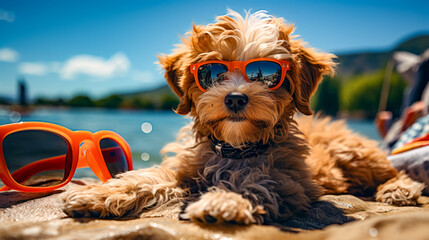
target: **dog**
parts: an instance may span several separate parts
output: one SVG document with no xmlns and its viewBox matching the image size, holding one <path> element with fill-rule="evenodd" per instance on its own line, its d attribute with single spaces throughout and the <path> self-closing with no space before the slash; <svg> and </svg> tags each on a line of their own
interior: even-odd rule
<svg viewBox="0 0 429 240">
<path fill-rule="evenodd" d="M 322 194 L 351 194 L 364 197 L 375 197 L 376 201 L 398 205 L 416 205 L 424 185 L 411 180 L 405 173 L 399 173 L 388 161 L 384 152 L 378 148 L 376 143 L 348 130 L 344 123 L 324 118 L 303 116 L 311 114 L 310 99 L 324 75 L 332 75 L 336 64 L 334 55 L 317 51 L 293 35 L 294 26 L 263 11 L 242 15 L 229 9 L 228 14 L 217 18 L 214 23 L 205 26 L 195 25 L 172 54 L 159 56 L 159 63 L 165 71 L 165 77 L 170 87 L 181 100 L 175 113 L 190 116 L 194 121 L 180 131 L 176 142 L 169 144 L 161 151 L 167 155 L 159 166 L 127 172 L 98 185 L 77 186 L 63 193 L 59 199 L 62 209 L 71 216 L 112 217 L 135 217 L 146 211 L 170 204 L 180 204 L 184 207 L 181 217 L 205 224 L 232 222 L 242 224 L 272 224 L 290 219 L 297 215 L 308 212 Z M 258 59 L 278 71 L 270 75 L 260 70 L 249 75 L 243 64 L 248 68 L 254 59 Z M 226 65 L 203 65 L 210 62 L 230 64 L 230 68 L 213 78 L 205 76 L 217 67 Z M 256 78 L 256 82 L 251 80 L 258 74 L 268 79 Z M 278 79 L 281 74 L 285 79 Z"/>
</svg>

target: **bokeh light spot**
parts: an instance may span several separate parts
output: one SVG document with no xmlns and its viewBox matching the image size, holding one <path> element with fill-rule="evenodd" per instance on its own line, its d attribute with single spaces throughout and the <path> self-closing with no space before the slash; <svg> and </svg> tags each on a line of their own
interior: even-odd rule
<svg viewBox="0 0 429 240">
<path fill-rule="evenodd" d="M 13 111 L 9 114 L 9 118 L 11 122 L 17 122 L 21 120 L 21 114 L 18 112 Z"/>
<path fill-rule="evenodd" d="M 141 126 L 141 130 L 144 131 L 142 132 L 147 134 L 150 133 L 152 130 L 152 124 L 149 123 L 149 122 L 144 122 Z"/>
<path fill-rule="evenodd" d="M 141 154 L 141 160 L 144 161 L 148 161 L 150 159 L 150 155 L 147 153 L 145 152 Z"/>
</svg>

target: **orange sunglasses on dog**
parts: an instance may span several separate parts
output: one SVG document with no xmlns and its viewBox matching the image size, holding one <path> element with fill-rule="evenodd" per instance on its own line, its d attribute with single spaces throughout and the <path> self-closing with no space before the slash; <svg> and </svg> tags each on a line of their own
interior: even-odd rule
<svg viewBox="0 0 429 240">
<path fill-rule="evenodd" d="M 70 182 L 77 168 L 90 167 L 100 180 L 105 181 L 120 173 L 133 169 L 130 147 L 122 137 L 111 131 L 101 131 L 94 133 L 86 131 L 72 131 L 68 129 L 54 124 L 37 122 L 24 122 L 0 126 L 0 177 L 5 186 L 1 187 L 0 192 L 12 189 L 29 192 L 40 192 L 53 190 L 61 187 Z"/>
<path fill-rule="evenodd" d="M 214 60 L 197 63 L 190 66 L 193 75 L 197 85 L 201 91 L 206 92 L 209 87 L 226 79 L 225 73 L 234 71 L 235 69 L 239 68 L 247 82 L 254 82 L 256 81 L 261 82 L 267 86 L 270 90 L 274 90 L 280 87 L 283 83 L 287 72 L 290 68 L 290 63 L 285 60 L 280 60 L 268 58 L 259 58 L 246 61 L 228 61 Z"/>
</svg>

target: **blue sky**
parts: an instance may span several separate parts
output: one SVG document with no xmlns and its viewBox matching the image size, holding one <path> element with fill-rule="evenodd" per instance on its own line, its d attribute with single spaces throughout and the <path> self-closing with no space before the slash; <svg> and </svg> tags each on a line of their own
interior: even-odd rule
<svg viewBox="0 0 429 240">
<path fill-rule="evenodd" d="M 429 1 L 344 1 L 340 0 L 320 1 L 275 1 L 267 0 L 203 1 L 142 1 L 78 0 L 68 1 L 26 0 L 1 0 L 0 5 L 0 96 L 16 96 L 16 78 L 25 77 L 31 97 L 69 97 L 81 93 L 89 94 L 95 97 L 101 97 L 114 92 L 124 92 L 156 87 L 165 83 L 161 72 L 155 64 L 157 54 L 171 52 L 173 45 L 180 42 L 179 36 L 190 30 L 192 22 L 199 24 L 207 24 L 212 22 L 216 16 L 225 14 L 228 7 L 241 13 L 245 10 L 267 10 L 269 14 L 284 18 L 297 26 L 296 33 L 313 46 L 319 49 L 336 53 L 353 52 L 363 50 L 389 49 L 406 37 L 419 32 L 429 33 Z"/>
</svg>

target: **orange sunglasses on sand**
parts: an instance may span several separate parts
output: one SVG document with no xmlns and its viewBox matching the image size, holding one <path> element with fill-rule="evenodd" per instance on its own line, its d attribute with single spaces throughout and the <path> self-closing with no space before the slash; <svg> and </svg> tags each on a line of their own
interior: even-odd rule
<svg viewBox="0 0 429 240">
<path fill-rule="evenodd" d="M 234 71 L 235 69 L 239 68 L 247 82 L 253 82 L 257 81 L 262 83 L 269 87 L 270 90 L 274 90 L 280 87 L 283 83 L 287 72 L 290 68 L 290 63 L 285 60 L 280 60 L 268 58 L 258 58 L 245 61 L 228 61 L 214 60 L 197 63 L 190 66 L 193 75 L 197 85 L 201 91 L 206 92 L 209 87 L 226 79 L 225 73 Z"/>
<path fill-rule="evenodd" d="M 41 192 L 53 190 L 61 187 L 70 182 L 77 168 L 90 167 L 95 174 L 100 180 L 105 181 L 120 173 L 133 169 L 130 147 L 122 137 L 111 131 L 101 131 L 94 133 L 86 131 L 73 131 L 55 124 L 36 122 L 24 122 L 0 126 L 0 178 L 6 186 L 1 187 L 0 192 L 12 189 L 29 192 Z"/>
</svg>

